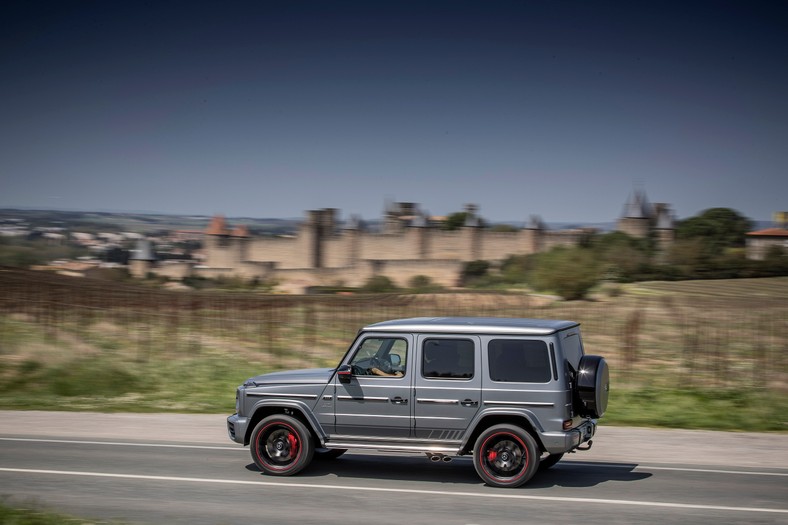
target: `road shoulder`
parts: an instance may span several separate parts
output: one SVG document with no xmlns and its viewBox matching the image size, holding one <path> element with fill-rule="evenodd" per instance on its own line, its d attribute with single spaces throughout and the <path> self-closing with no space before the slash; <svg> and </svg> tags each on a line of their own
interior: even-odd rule
<svg viewBox="0 0 788 525">
<path fill-rule="evenodd" d="M 603 426 L 599 428 L 591 450 L 567 455 L 566 460 L 597 461 L 642 464 L 695 465 L 726 467 L 788 469 L 788 443 L 783 433 L 752 433 Z M 228 438 L 225 425 L 226 415 L 206 414 L 148 414 L 32 411 L 0 411 L 0 436 L 51 439 L 146 442 L 166 443 L 171 442 L 210 445 L 236 446 Z"/>
</svg>

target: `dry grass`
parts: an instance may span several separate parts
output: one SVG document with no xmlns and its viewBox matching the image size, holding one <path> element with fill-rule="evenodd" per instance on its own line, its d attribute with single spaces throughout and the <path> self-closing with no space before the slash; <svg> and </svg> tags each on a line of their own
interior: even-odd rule
<svg viewBox="0 0 788 525">
<path fill-rule="evenodd" d="M 320 297 L 278 297 L 262 295 L 170 292 L 133 286 L 97 284 L 85 280 L 0 270 L 0 406 L 29 407 L 31 402 L 84 409 L 193 410 L 230 410 L 234 386 L 246 377 L 268 370 L 334 365 L 363 325 L 397 317 L 449 315 L 559 318 L 582 322 L 586 352 L 606 356 L 612 368 L 613 392 L 610 421 L 627 410 L 617 403 L 649 402 L 653 392 L 683 393 L 702 404 L 706 393 L 745 392 L 758 398 L 743 400 L 733 395 L 729 406 L 708 409 L 752 412 L 751 402 L 782 407 L 788 397 L 788 363 L 784 351 L 788 337 L 788 278 L 642 283 L 620 286 L 615 294 L 598 293 L 593 300 L 567 302 L 520 293 L 450 293 L 444 294 Z M 88 381 L 91 374 L 126 373 L 136 389 L 116 393 L 111 382 L 91 400 L 82 395 L 64 396 L 45 389 L 54 375 L 81 366 L 88 374 L 71 374 L 74 381 Z M 784 430 L 786 418 L 782 410 L 774 423 L 764 428 Z M 702 426 L 714 426 L 713 413 Z M 750 425 L 742 420 L 733 427 Z"/>
</svg>

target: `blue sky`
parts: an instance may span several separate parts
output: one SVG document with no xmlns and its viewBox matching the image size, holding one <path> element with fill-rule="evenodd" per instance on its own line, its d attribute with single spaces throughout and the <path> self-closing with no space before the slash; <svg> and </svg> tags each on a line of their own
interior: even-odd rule
<svg viewBox="0 0 788 525">
<path fill-rule="evenodd" d="M 788 209 L 788 4 L 781 2 L 407 2 L 391 2 L 19 1 L 4 1 L 0 13 L 0 207 L 152 212 L 261 217 L 299 217 L 305 209 L 332 207 L 370 219 L 379 217 L 386 199 L 418 202 L 433 215 L 450 213 L 473 201 L 491 221 L 523 221 L 535 213 L 548 221 L 595 222 L 615 220 L 633 188 L 643 187 L 652 201 L 671 203 L 679 217 L 690 217 L 709 207 L 731 207 L 754 219 L 768 219 L 774 211 Z"/>
</svg>

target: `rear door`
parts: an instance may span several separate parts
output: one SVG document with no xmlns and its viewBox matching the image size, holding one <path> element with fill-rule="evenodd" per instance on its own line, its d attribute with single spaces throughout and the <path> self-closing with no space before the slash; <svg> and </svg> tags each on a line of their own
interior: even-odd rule
<svg viewBox="0 0 788 525">
<path fill-rule="evenodd" d="M 417 336 L 416 344 L 417 348 L 414 379 L 414 434 L 416 438 L 447 440 L 457 440 L 461 438 L 473 418 L 478 411 L 481 403 L 481 388 L 482 380 L 480 338 L 475 336 L 425 335 Z"/>
</svg>

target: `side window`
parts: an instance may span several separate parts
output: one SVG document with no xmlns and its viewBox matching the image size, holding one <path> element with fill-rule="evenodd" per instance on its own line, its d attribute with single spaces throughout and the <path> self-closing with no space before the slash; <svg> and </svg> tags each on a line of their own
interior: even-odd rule
<svg viewBox="0 0 788 525">
<path fill-rule="evenodd" d="M 350 363 L 354 375 L 362 375 L 396 377 L 402 377 L 406 374 L 407 360 L 407 343 L 405 339 L 399 338 L 367 338 L 362 341 Z"/>
<path fill-rule="evenodd" d="M 576 370 L 579 366 L 580 360 L 584 354 L 579 333 L 575 332 L 571 332 L 566 334 L 564 338 L 561 342 L 561 346 L 564 352 L 565 357 Z"/>
<path fill-rule="evenodd" d="M 422 374 L 424 378 L 443 379 L 471 379 L 474 375 L 474 363 L 475 349 L 473 341 L 461 339 L 445 339 L 432 338 L 424 340 L 422 366 Z"/>
<path fill-rule="evenodd" d="M 547 344 L 543 341 L 536 340 L 496 339 L 489 342 L 488 349 L 488 355 L 490 375 L 491 380 L 501 382 L 516 382 L 545 383 L 550 381 L 552 375 Z"/>
</svg>

